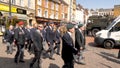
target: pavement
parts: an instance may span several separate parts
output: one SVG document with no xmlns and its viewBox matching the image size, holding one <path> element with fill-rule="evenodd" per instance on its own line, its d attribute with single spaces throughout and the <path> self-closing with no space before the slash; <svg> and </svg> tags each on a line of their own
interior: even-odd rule
<svg viewBox="0 0 120 68">
<path fill-rule="evenodd" d="M 83 65 L 75 63 L 75 64 L 74 68 L 120 68 L 120 59 L 117 59 L 118 49 L 119 48 L 111 49 L 105 49 L 101 47 L 96 46 L 93 41 L 95 39 L 92 37 L 86 37 L 87 41 L 86 42 L 86 46 L 87 50 L 84 52 L 85 60 L 84 60 L 86 64 L 87 65 Z M 34 57 L 33 53 L 31 56 L 27 51 L 28 50 L 25 50 L 25 54 L 24 59 L 25 59 L 25 63 L 21 63 L 17 64 L 14 63 L 14 58 L 16 51 L 13 52 L 13 54 L 8 54 L 5 52 L 6 48 L 6 44 L 3 44 L 1 40 L 2 40 L 0 36 L 0 68 L 29 68 L 29 65 L 32 60 L 33 56 Z M 62 58 L 61 60 L 61 56 L 54 54 L 54 56 L 55 60 L 51 60 L 47 58 L 46 59 L 42 59 L 42 68 L 62 68 L 63 64 L 64 64 Z M 16 50 L 16 47 L 13 48 Z"/>
</svg>

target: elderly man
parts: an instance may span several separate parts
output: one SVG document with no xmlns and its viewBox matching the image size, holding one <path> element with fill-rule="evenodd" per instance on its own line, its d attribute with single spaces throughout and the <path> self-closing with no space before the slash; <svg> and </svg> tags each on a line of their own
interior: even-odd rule
<svg viewBox="0 0 120 68">
<path fill-rule="evenodd" d="M 34 34 L 32 34 L 33 39 L 32 37 L 34 50 L 34 55 L 35 55 L 31 63 L 30 64 L 30 68 L 33 68 L 34 63 L 37 61 L 37 67 L 40 68 L 41 68 L 40 63 L 40 59 L 43 48 L 43 43 L 42 45 L 43 41 L 43 36 L 41 30 L 43 30 L 43 25 L 42 24 L 38 25 L 38 30 L 37 28 L 34 32 Z"/>
<path fill-rule="evenodd" d="M 77 63 L 86 64 L 82 61 L 83 59 L 83 57 L 82 52 L 85 47 L 85 39 L 83 33 L 83 27 L 84 29 L 83 24 L 79 24 L 78 27 L 79 28 L 75 30 L 75 49 L 76 47 L 79 53 L 81 55 L 76 57 L 78 58 L 75 58 L 75 59 Z"/>
<path fill-rule="evenodd" d="M 73 44 L 72 34 L 74 31 L 74 25 L 72 24 L 67 24 L 67 32 L 63 35 L 62 40 L 62 58 L 64 62 L 64 64 L 63 68 L 74 68 L 73 58 L 74 60 L 73 55 L 73 54 L 77 54 L 77 49 L 74 48 L 74 42 Z"/>
<path fill-rule="evenodd" d="M 25 40 L 26 42 L 25 37 L 25 32 L 23 27 L 24 23 L 25 22 L 21 21 L 17 24 L 19 25 L 18 28 L 15 29 L 15 40 L 17 47 L 17 51 L 15 57 L 15 63 L 21 62 L 24 63 L 23 56 L 24 58 L 24 50 Z"/>
</svg>

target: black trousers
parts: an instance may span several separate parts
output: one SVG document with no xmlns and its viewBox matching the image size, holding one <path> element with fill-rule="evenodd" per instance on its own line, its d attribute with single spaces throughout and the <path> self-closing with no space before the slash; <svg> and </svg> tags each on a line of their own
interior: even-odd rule
<svg viewBox="0 0 120 68">
<path fill-rule="evenodd" d="M 15 59 L 16 61 L 23 60 L 24 54 L 24 45 L 17 45 L 17 51 L 15 57 Z"/>
<path fill-rule="evenodd" d="M 74 64 L 73 60 L 69 60 L 69 61 L 64 60 L 64 64 L 62 68 L 74 68 Z"/>
<path fill-rule="evenodd" d="M 38 68 L 41 68 L 41 58 L 40 60 L 41 56 L 41 52 L 39 51 L 35 52 L 37 51 L 34 52 L 34 57 L 31 63 L 30 64 L 32 67 L 36 61 L 37 63 Z"/>
<path fill-rule="evenodd" d="M 57 53 L 60 53 L 60 43 L 56 43 L 55 45 L 56 45 L 54 48 L 54 50 L 57 49 Z"/>
<path fill-rule="evenodd" d="M 51 45 L 50 43 L 49 48 L 46 52 L 46 53 L 50 52 L 50 56 L 48 56 L 52 58 L 54 54 L 54 48 L 52 43 Z"/>
<path fill-rule="evenodd" d="M 120 57 L 120 50 L 119 48 L 118 57 L 119 59 Z"/>
</svg>

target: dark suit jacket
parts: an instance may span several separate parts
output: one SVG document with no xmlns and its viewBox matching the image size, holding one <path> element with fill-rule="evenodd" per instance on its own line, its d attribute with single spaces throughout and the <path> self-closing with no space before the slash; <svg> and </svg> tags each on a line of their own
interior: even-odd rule
<svg viewBox="0 0 120 68">
<path fill-rule="evenodd" d="M 55 31 L 55 41 L 57 41 L 57 43 L 61 44 L 60 43 L 60 39 L 61 37 L 60 32 L 57 31 L 59 30 Z"/>
<path fill-rule="evenodd" d="M 4 36 L 4 37 L 6 41 L 7 42 L 12 43 L 14 40 L 14 31 L 12 30 L 13 31 L 7 30 L 6 29 Z"/>
<path fill-rule="evenodd" d="M 50 28 L 49 26 L 46 30 L 46 41 L 49 42 L 51 43 L 49 44 L 53 44 L 55 39 L 55 32 L 54 31 L 50 29 Z"/>
<path fill-rule="evenodd" d="M 33 41 L 33 45 L 35 52 L 42 51 L 43 47 L 43 43 L 42 45 L 43 40 L 42 37 L 38 31 L 39 30 L 32 31 L 35 33 L 32 34 L 33 38 L 32 37 Z"/>
<path fill-rule="evenodd" d="M 62 38 L 62 59 L 65 61 L 69 61 L 73 60 L 73 54 L 77 54 L 77 51 L 74 47 L 73 41 L 69 34 L 67 33 L 65 33 Z"/>
<path fill-rule="evenodd" d="M 26 40 L 25 39 L 25 33 L 24 28 L 22 33 L 22 30 L 20 28 L 16 28 L 15 31 L 15 36 L 16 44 L 23 45 L 24 45 Z"/>
<path fill-rule="evenodd" d="M 76 29 L 75 32 L 75 46 L 79 51 L 80 49 L 80 47 L 84 47 L 85 46 L 84 42 L 85 44 L 85 40 L 82 34 L 79 30 L 80 29 Z"/>
<path fill-rule="evenodd" d="M 32 30 L 28 29 L 25 29 L 25 34 L 26 40 L 31 40 L 30 31 Z"/>
</svg>

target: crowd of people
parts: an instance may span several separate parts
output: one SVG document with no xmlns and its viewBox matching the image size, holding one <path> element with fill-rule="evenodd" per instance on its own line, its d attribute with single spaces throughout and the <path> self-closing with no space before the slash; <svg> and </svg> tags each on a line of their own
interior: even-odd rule
<svg viewBox="0 0 120 68">
<path fill-rule="evenodd" d="M 78 27 L 79 28 L 75 28 L 74 24 L 70 23 L 61 25 L 56 25 L 52 22 L 49 22 L 48 25 L 44 24 L 37 24 L 37 22 L 35 22 L 34 21 L 33 26 L 26 25 L 28 26 L 24 26 L 24 22 L 23 21 L 19 21 L 16 27 L 14 27 L 11 25 L 10 24 L 9 29 L 6 30 L 4 34 L 4 37 L 6 41 L 7 48 L 6 52 L 9 54 L 12 54 L 13 52 L 13 46 L 14 44 L 17 48 L 16 54 L 15 55 L 14 62 L 17 64 L 21 62 L 22 63 L 24 63 L 24 49 L 27 49 L 30 54 L 34 54 L 34 57 L 30 64 L 30 68 L 33 68 L 33 64 L 34 65 L 36 61 L 37 63 L 38 68 L 41 68 L 41 56 L 43 55 L 45 56 L 47 53 L 49 56 L 48 58 L 52 60 L 54 60 L 56 59 L 52 56 L 56 53 L 57 55 L 61 55 L 62 60 L 63 58 L 64 63 L 63 68 L 74 68 L 74 62 L 82 64 L 85 64 L 84 59 L 83 53 L 85 49 L 85 42 L 84 31 L 83 33 L 84 28 L 83 24 L 79 24 Z M 48 48 L 45 47 L 48 46 Z M 43 53 L 44 51 L 44 54 Z"/>
</svg>

